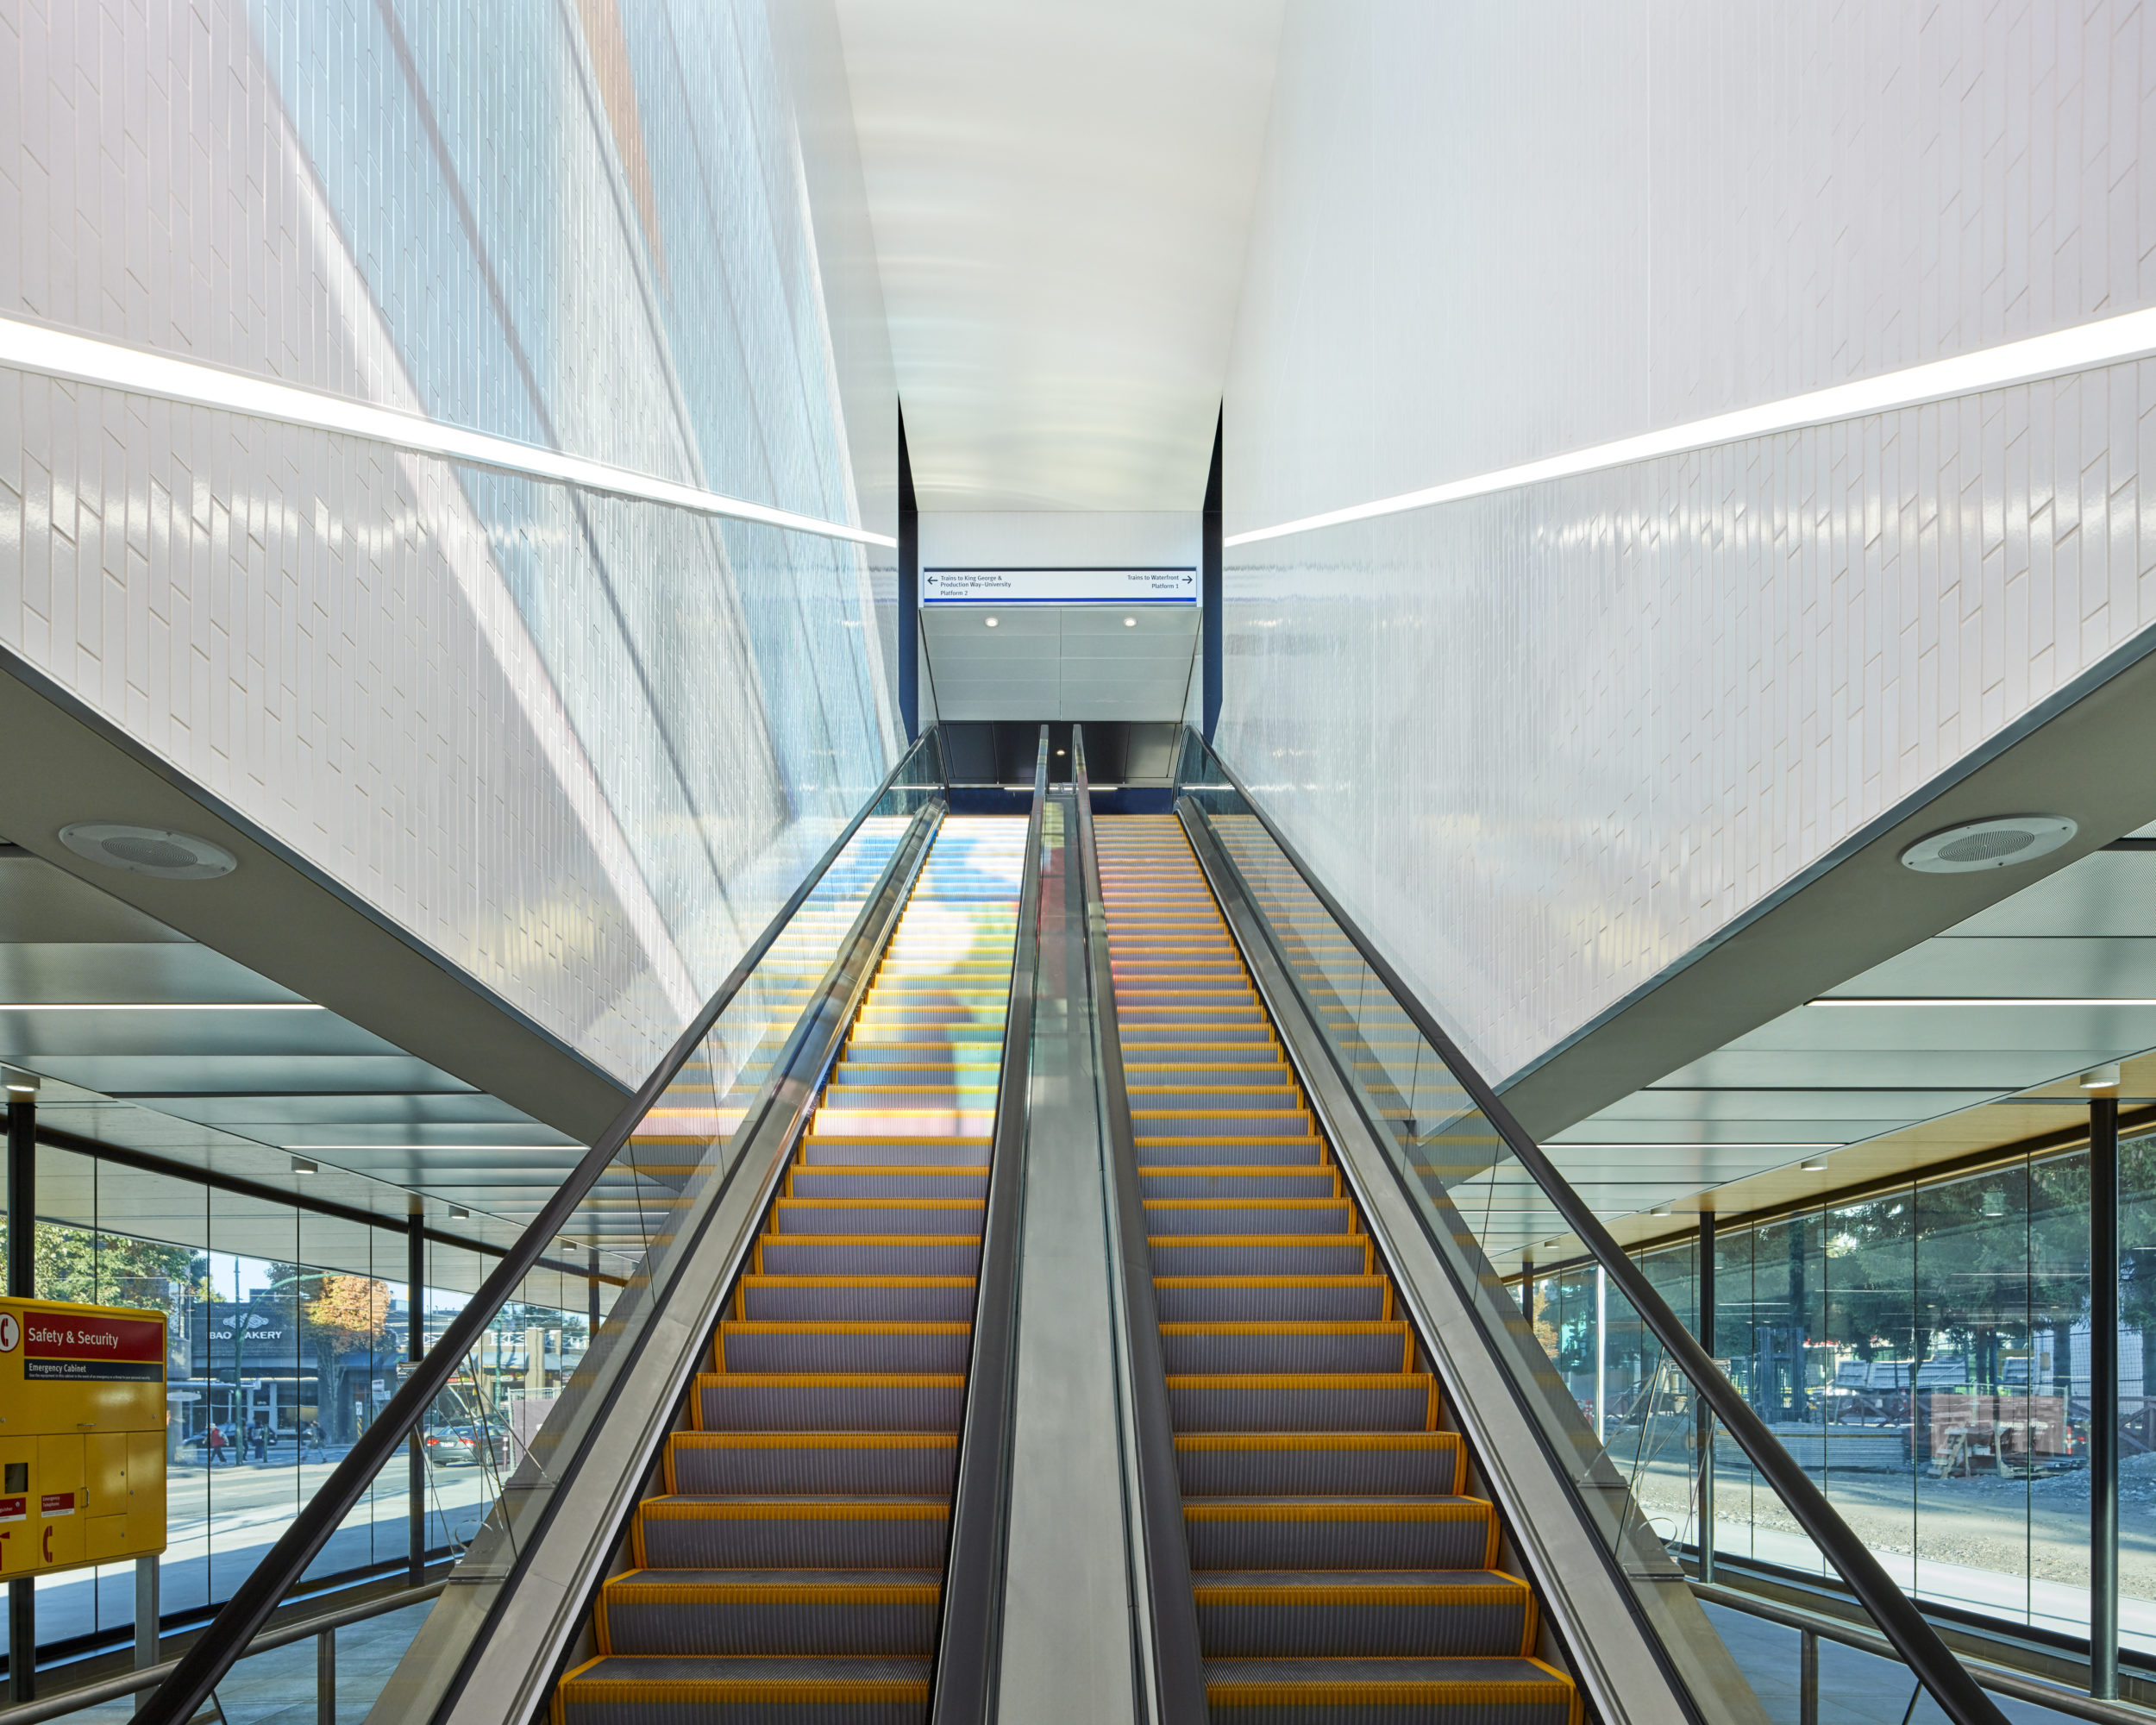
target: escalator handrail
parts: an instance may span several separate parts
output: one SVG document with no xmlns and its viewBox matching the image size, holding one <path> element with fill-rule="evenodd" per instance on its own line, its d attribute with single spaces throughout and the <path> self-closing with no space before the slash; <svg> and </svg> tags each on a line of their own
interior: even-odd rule
<svg viewBox="0 0 2156 1725">
<path fill-rule="evenodd" d="M 1691 1382 L 1708 1409 L 1725 1428 L 1955 1725 L 2006 1725 L 2002 1715 L 1904 1591 L 1898 1586 L 1683 1324 L 1424 1005 L 1319 881 L 1233 771 L 1197 732 L 1187 735 L 1227 781 L 1392 998 L 1448 1067 L 1587 1251 Z M 1178 793 L 1207 788 L 1185 779 Z"/>
<path fill-rule="evenodd" d="M 1086 948 L 1099 1028 L 1099 1060 L 1112 1180 L 1111 1200 L 1119 1240 L 1136 1430 L 1134 1445 L 1148 1574 L 1156 1684 L 1163 1725 L 1206 1725 L 1208 1706 L 1157 1304 L 1121 1046 L 1081 726 L 1074 724 L 1072 741 L 1079 850 L 1087 925 Z"/>
<path fill-rule="evenodd" d="M 931 1725 L 981 1725 L 994 1717 L 999 1677 L 1009 1487 L 1023 1169 L 1027 1120 L 1050 731 L 1040 727 L 1018 903 L 993 1124 L 969 1368 L 962 1421 L 950 1538 L 941 1596 L 942 1611 L 931 1681 Z"/>
<path fill-rule="evenodd" d="M 147 1697 L 136 1716 L 138 1725 L 186 1725 L 202 1707 L 385 1465 L 419 1424 L 482 1333 L 548 1249 L 602 1174 L 612 1164 L 636 1126 L 658 1101 L 869 815 L 916 759 L 933 750 L 940 771 L 941 750 L 932 727 L 901 756 L 726 976 L 718 989 L 598 1138 L 363 1433 L 158 1688 Z"/>
</svg>

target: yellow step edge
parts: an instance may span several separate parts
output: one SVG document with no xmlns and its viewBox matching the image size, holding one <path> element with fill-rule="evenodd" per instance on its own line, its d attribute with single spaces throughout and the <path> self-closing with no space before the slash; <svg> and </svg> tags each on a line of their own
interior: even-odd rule
<svg viewBox="0 0 2156 1725">
<path fill-rule="evenodd" d="M 1458 1449 L 1463 1441 L 1457 1433 L 1439 1429 L 1416 1432 L 1378 1433 L 1290 1432 L 1283 1433 L 1177 1433 L 1174 1446 L 1179 1451 L 1206 1452 L 1352 1451 L 1433 1450 Z"/>
<path fill-rule="evenodd" d="M 1170 1389 L 1316 1389 L 1338 1391 L 1395 1389 L 1420 1389 L 1426 1396 L 1425 1431 L 1436 1431 L 1441 1398 L 1438 1387 L 1431 1373 L 1407 1371 L 1397 1373 L 1285 1373 L 1169 1374 L 1165 1380 Z"/>
<path fill-rule="evenodd" d="M 1569 1701 L 1567 1725 L 1583 1725 L 1584 1697 L 1571 1679 L 1539 1660 L 1528 1660 L 1546 1674 L 1546 1681 L 1503 1680 L 1329 1678 L 1308 1683 L 1279 1678 L 1207 1678 L 1208 1706 L 1230 1714 L 1244 1708 L 1457 1707 L 1491 1708 L 1548 1699 L 1553 1688 L 1562 1688 Z"/>
<path fill-rule="evenodd" d="M 941 1596 L 939 1582 L 821 1584 L 811 1578 L 818 1572 L 809 1569 L 799 1582 L 665 1582 L 641 1579 L 642 1576 L 666 1575 L 666 1571 L 635 1571 L 608 1580 L 604 1593 L 634 1592 L 639 1603 L 662 1604 L 725 1603 L 731 1604 L 777 1603 L 804 1600 L 843 1603 L 932 1603 Z M 1489 1589 L 1493 1599 L 1507 1596 Z M 1463 1596 L 1472 1590 L 1454 1590 Z M 1490 1603 L 1476 1597 L 1470 1603 Z"/>
<path fill-rule="evenodd" d="M 574 1684 L 579 1702 L 621 1705 L 690 1705 L 717 1701 L 739 1705 L 830 1706 L 868 1703 L 926 1706 L 931 1697 L 927 1678 L 827 1678 L 790 1679 L 761 1677 L 642 1679 L 587 1677 L 593 1659 L 564 1677 L 555 1693 L 550 1725 L 567 1725 L 567 1690 Z"/>
</svg>

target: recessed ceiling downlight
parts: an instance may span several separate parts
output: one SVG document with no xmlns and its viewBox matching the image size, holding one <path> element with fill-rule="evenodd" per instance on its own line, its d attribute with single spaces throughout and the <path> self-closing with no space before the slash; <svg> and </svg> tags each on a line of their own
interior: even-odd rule
<svg viewBox="0 0 2156 1725">
<path fill-rule="evenodd" d="M 237 866 L 235 858 L 222 848 L 204 838 L 175 831 L 119 822 L 90 821 L 72 823 L 59 831 L 61 842 L 78 855 L 103 865 L 165 879 L 208 880 L 230 874 Z"/>
<path fill-rule="evenodd" d="M 1934 833 L 1914 844 L 1901 854 L 1902 864 L 1918 872 L 1946 874 L 1983 871 L 2035 860 L 2064 846 L 2077 834 L 2078 823 L 2065 816 L 2034 814 L 2002 817 L 1965 824 Z"/>
</svg>

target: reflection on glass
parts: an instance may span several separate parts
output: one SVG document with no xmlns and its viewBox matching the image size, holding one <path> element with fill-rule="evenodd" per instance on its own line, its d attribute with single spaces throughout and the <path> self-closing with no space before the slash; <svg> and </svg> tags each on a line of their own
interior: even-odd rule
<svg viewBox="0 0 2156 1725">
<path fill-rule="evenodd" d="M 595 1333 L 552 1335 L 512 1307 L 496 1315 L 467 1364 L 475 1397 L 498 1416 L 503 1435 L 502 1465 L 517 1489 L 503 1496 L 475 1535 L 459 1581 L 482 1588 L 498 1583 L 514 1569 L 523 1534 L 543 1511 L 564 1464 L 577 1455 L 661 1307 L 675 1268 L 675 1248 L 740 1156 L 785 1049 L 917 815 L 939 796 L 943 773 L 931 732 L 914 753 L 592 1188 L 563 1231 L 562 1249 L 586 1252 L 620 1289 Z"/>
<path fill-rule="evenodd" d="M 2156 1522 L 2137 1514 L 2136 1487 L 2156 1483 L 2156 1403 L 2144 1398 L 2142 1332 L 2156 1322 L 2156 1138 L 2122 1146 L 2122 1405 L 2090 1408 L 2086 1154 L 2054 1154 L 1717 1231 L 1713 1349 L 1728 1379 L 1895 1578 L 1922 1598 L 2070 1634 L 2086 1635 L 2089 1527 L 2086 1444 L 2092 1417 L 2121 1421 L 2125 1474 L 2122 1628 L 2126 1647 L 2156 1653 Z M 1532 1352 L 1510 1367 L 1545 1411 L 1544 1433 L 1584 1482 L 1614 1474 L 1631 1492 L 1603 1531 L 1620 1549 L 1633 1516 L 1670 1552 L 1694 1556 L 1701 1546 L 1700 1407 L 1690 1386 L 1595 1264 L 1545 1262 L 1570 1231 L 1545 1193 L 1468 1095 L 1195 735 L 1188 737 L 1182 775 L 1312 1018 L 1330 1039 L 1438 1245 L 1491 1320 Z M 1816 1576 L 1828 1572 L 1812 1541 L 1725 1430 L 1713 1426 L 1714 1546 L 1720 1558 Z M 1688 1241 L 1640 1254 L 1645 1276 L 1686 1325 L 1698 1327 L 1695 1246 Z M 1494 1264 L 1532 1264 L 1501 1312 L 1484 1301 Z"/>
<path fill-rule="evenodd" d="M 2076 1637 L 2087 1634 L 2090 1533 L 2087 1447 L 2090 1420 L 2087 1157 L 2078 1150 L 2012 1159 L 1976 1173 L 1896 1186 L 1862 1200 L 1717 1232 L 1715 1341 L 1728 1376 L 1901 1585 L 1933 1602 Z M 2116 1409 L 2122 1448 L 2122 1644 L 2156 1653 L 2156 1526 L 2135 1514 L 2135 1491 L 2156 1476 L 2156 1427 L 2143 1373 L 2147 1332 L 2156 1324 L 2156 1139 L 2122 1145 L 2122 1398 Z M 1613 1303 L 1607 1340 L 1598 1342 L 1591 1310 L 1592 1268 L 1566 1267 L 1534 1276 L 1535 1335 L 1587 1413 L 1582 1364 L 1603 1353 L 1612 1383 L 1637 1382 L 1646 1368 Z M 1724 1433 L 1715 1444 L 1717 1554 L 1818 1576 L 1827 1568 Z M 1688 1324 L 1693 1321 L 1689 1245 L 1642 1253 L 1639 1264 Z M 1670 1520 L 1678 1499 L 1651 1467 L 1633 1485 L 1658 1534 L 1695 1550 L 1696 1526 Z"/>
</svg>

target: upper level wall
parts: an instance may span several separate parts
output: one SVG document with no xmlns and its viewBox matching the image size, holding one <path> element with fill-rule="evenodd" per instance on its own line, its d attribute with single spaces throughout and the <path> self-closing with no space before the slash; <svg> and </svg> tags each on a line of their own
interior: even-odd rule
<svg viewBox="0 0 2156 1725">
<path fill-rule="evenodd" d="M 2156 373 L 2131 365 L 1228 551 L 1223 750 L 1495 1075 L 1512 1075 L 1669 966 L 2156 618 L 2156 536 L 2143 526 L 2139 467 Z M 1226 530 L 1241 531 L 2120 312 L 2156 302 L 2156 42 L 2133 7 L 1728 7 L 1675 0 L 1457 9 L 1401 3 L 1291 6 L 1226 398 Z"/>
<path fill-rule="evenodd" d="M 866 556 L 853 548 L 400 454 L 380 446 L 0 371 L 0 520 L 13 549 L 0 568 L 0 639 L 523 1012 L 624 1080 L 641 1076 L 891 759 L 896 741 Z M 761 0 L 708 5 L 586 0 L 532 7 L 285 0 L 134 9 L 63 1 L 0 22 L 9 67 L 0 74 L 0 310 L 373 401 L 820 517 L 891 530 L 896 504 L 887 461 L 854 456 L 895 436 L 889 363 L 849 271 L 840 354 L 819 267 L 795 94 L 844 76 L 812 29 L 782 62 Z M 825 126 L 812 153 L 826 167 L 847 146 Z"/>
</svg>

